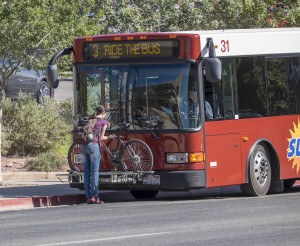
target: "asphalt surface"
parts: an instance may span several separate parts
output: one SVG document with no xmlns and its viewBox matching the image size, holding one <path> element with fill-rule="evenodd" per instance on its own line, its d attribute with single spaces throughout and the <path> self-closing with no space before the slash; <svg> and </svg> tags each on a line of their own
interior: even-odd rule
<svg viewBox="0 0 300 246">
<path fill-rule="evenodd" d="M 57 89 L 55 89 L 54 95 L 54 99 L 57 101 L 64 101 L 68 99 L 72 99 L 73 97 L 73 83 L 72 78 L 66 78 L 62 80 L 61 80 Z"/>
<path fill-rule="evenodd" d="M 28 209 L 39 207 L 45 207 L 81 204 L 86 203 L 86 199 L 84 195 L 84 191 L 78 189 L 70 188 L 67 179 L 67 173 L 23 172 L 25 173 L 2 173 L 3 177 L 2 185 L 0 185 L 0 211 Z M 220 189 L 210 189 L 210 193 L 220 192 Z M 300 185 L 300 181 L 296 181 L 296 186 Z"/>
</svg>

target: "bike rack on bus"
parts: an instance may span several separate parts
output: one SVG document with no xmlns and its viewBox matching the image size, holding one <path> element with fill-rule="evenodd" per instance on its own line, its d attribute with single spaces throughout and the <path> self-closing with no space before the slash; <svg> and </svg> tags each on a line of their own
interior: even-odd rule
<svg viewBox="0 0 300 246">
<path fill-rule="evenodd" d="M 129 172 L 117 171 L 112 171 L 108 172 L 99 172 L 99 182 L 102 184 L 135 184 L 138 182 L 142 182 L 145 177 L 152 176 L 154 172 L 155 171 L 143 171 L 133 172 L 127 171 Z M 83 184 L 84 182 L 84 172 L 72 171 L 69 172 L 68 179 L 70 184 L 76 184 L 80 183 Z"/>
</svg>

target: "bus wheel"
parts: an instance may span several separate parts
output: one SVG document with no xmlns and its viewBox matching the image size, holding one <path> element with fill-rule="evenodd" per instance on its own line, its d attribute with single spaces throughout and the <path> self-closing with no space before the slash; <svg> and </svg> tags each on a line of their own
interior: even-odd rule
<svg viewBox="0 0 300 246">
<path fill-rule="evenodd" d="M 290 188 L 295 184 L 296 180 L 297 179 L 288 179 L 283 181 L 284 189 L 289 189 Z"/>
<path fill-rule="evenodd" d="M 249 162 L 249 178 L 248 176 L 249 183 L 248 183 L 241 185 L 241 189 L 244 194 L 254 196 L 261 196 L 265 195 L 268 191 L 270 186 L 271 180 L 271 169 L 270 160 L 268 152 L 263 144 L 258 144 L 254 149 L 252 153 L 251 154 Z"/>
<path fill-rule="evenodd" d="M 130 190 L 131 195 L 136 199 L 142 199 L 155 198 L 158 193 L 158 190 Z"/>
</svg>

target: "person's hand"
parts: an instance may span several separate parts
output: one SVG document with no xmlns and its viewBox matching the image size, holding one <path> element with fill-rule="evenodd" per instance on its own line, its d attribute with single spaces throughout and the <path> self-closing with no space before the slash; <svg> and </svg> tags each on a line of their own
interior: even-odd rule
<svg viewBox="0 0 300 246">
<path fill-rule="evenodd" d="M 117 138 L 117 136 L 113 134 L 112 134 L 108 136 L 109 139 L 113 139 Z"/>
</svg>

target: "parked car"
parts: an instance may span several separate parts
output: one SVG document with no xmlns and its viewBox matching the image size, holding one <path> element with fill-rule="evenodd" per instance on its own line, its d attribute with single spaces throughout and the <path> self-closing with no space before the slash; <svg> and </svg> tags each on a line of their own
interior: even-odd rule
<svg viewBox="0 0 300 246">
<path fill-rule="evenodd" d="M 12 75 L 8 81 L 5 90 L 5 96 L 13 99 L 17 99 L 18 97 L 19 92 L 31 93 L 32 94 L 34 98 L 36 98 L 38 102 L 42 103 L 45 97 L 48 96 L 53 97 L 54 95 L 54 90 L 49 88 L 46 78 L 41 72 L 38 73 L 32 70 L 29 70 L 23 67 L 20 67 L 16 73 Z"/>
<path fill-rule="evenodd" d="M 33 70 L 28 69 L 24 67 L 20 66 L 16 73 L 11 76 L 7 82 L 5 90 L 5 96 L 13 99 L 17 99 L 20 92 L 29 93 L 39 102 L 42 103 L 46 96 L 54 97 L 54 90 L 49 88 L 45 75 L 42 71 L 37 72 Z M 0 63 L 2 63 L 2 59 L 0 57 Z"/>
</svg>

